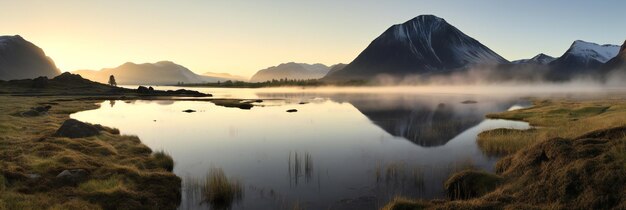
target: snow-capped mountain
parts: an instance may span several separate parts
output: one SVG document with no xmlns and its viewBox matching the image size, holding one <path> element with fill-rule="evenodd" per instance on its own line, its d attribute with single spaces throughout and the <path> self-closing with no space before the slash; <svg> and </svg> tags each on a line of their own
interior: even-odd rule
<svg viewBox="0 0 626 210">
<path fill-rule="evenodd" d="M 540 65 L 547 64 L 557 59 L 555 58 L 550 56 L 542 53 L 539 54 L 529 59 L 524 59 L 512 61 L 512 63 L 517 64 L 538 64 Z"/>
<path fill-rule="evenodd" d="M 269 81 L 275 79 L 277 80 L 282 79 L 317 79 L 321 78 L 327 74 L 330 69 L 328 66 L 321 64 L 311 64 L 290 62 L 288 63 L 284 63 L 277 66 L 273 66 L 259 71 L 252 76 L 250 80 L 252 82 L 262 82 Z"/>
<path fill-rule="evenodd" d="M 393 25 L 377 38 L 349 64 L 343 70 L 327 75 L 324 79 L 331 80 L 362 79 L 368 79 L 380 74 L 386 74 L 400 76 L 415 74 L 430 74 L 443 73 L 455 69 L 466 67 L 473 64 L 489 64 L 508 63 L 508 61 L 476 40 L 468 36 L 441 18 L 431 15 L 421 15 L 402 24 Z"/>
<path fill-rule="evenodd" d="M 47 57 L 42 49 L 18 35 L 13 36 L 0 36 L 0 80 L 27 79 L 35 78 L 40 76 L 44 76 L 51 78 L 60 74 L 59 70 L 55 65 L 51 58 Z"/>
<path fill-rule="evenodd" d="M 180 82 L 187 83 L 199 83 L 223 81 L 228 80 L 219 78 L 198 75 L 185 67 L 170 61 L 162 61 L 155 63 L 147 63 L 139 64 L 128 62 L 114 68 L 106 68 L 98 71 L 90 70 L 79 70 L 72 72 L 78 74 L 87 79 L 103 83 L 108 82 L 109 76 L 114 74 L 117 84 L 125 85 L 169 85 L 176 84 Z"/>
<path fill-rule="evenodd" d="M 608 44 L 602 45 L 584 41 L 576 40 L 562 56 L 550 63 L 551 71 L 549 75 L 549 79 L 556 80 L 562 80 L 569 79 L 574 76 L 593 73 L 605 63 L 609 60 L 617 55 L 621 46 Z"/>
</svg>

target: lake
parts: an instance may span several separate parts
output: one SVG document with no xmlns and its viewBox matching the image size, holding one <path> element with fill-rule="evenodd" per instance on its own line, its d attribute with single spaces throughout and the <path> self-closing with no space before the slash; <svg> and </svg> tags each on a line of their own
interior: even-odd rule
<svg viewBox="0 0 626 210">
<path fill-rule="evenodd" d="M 428 198 L 444 198 L 443 184 L 451 173 L 468 168 L 476 168 L 492 171 L 497 158 L 485 155 L 476 145 L 476 135 L 482 131 L 497 128 L 528 129 L 529 125 L 523 122 L 484 119 L 485 114 L 530 106 L 529 101 L 516 94 L 455 93 L 448 91 L 378 91 L 363 89 L 333 90 L 290 88 L 256 89 L 192 88 L 203 92 L 215 94 L 213 98 L 239 98 L 264 100 L 250 110 L 221 107 L 209 102 L 160 100 L 152 101 L 105 101 L 100 108 L 72 114 L 71 118 L 117 128 L 125 135 L 136 135 L 153 150 L 163 150 L 172 155 L 175 162 L 174 172 L 183 179 L 183 198 L 179 209 L 210 209 L 210 205 L 202 200 L 199 191 L 189 184 L 203 179 L 210 170 L 221 169 L 228 178 L 240 181 L 243 187 L 243 196 L 231 204 L 231 209 L 292 209 L 296 206 L 307 209 L 378 209 L 396 196 Z M 159 87 L 156 89 L 178 89 L 175 87 Z M 197 110 L 193 113 L 184 113 L 188 109 Z M 285 112 L 289 109 L 297 109 L 297 112 Z"/>
</svg>

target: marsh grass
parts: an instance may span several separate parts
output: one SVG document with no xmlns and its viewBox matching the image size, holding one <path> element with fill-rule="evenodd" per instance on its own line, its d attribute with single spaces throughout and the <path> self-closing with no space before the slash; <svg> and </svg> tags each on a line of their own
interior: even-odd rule
<svg viewBox="0 0 626 210">
<path fill-rule="evenodd" d="M 221 168 L 211 168 L 203 179 L 199 179 L 191 177 L 185 178 L 184 186 L 186 190 L 186 195 L 193 195 L 200 194 L 202 202 L 207 203 L 214 209 L 229 209 L 233 203 L 239 202 L 244 197 L 244 186 L 239 180 L 227 177 Z"/>
<path fill-rule="evenodd" d="M 499 156 L 513 153 L 525 147 L 536 143 L 540 141 L 558 137 L 563 138 L 574 138 L 592 131 L 626 125 L 626 100 L 613 99 L 599 100 L 571 100 L 561 99 L 559 100 L 551 100 L 535 101 L 533 107 L 500 113 L 488 114 L 488 118 L 526 121 L 536 128 L 527 130 L 499 129 L 485 131 L 479 134 L 477 139 L 478 144 L 485 153 L 489 155 Z"/>
<path fill-rule="evenodd" d="M 290 180 L 293 184 L 298 185 L 300 180 L 302 176 L 304 176 L 304 180 L 307 184 L 312 180 L 314 167 L 312 155 L 308 152 L 305 152 L 303 157 L 302 154 L 303 153 L 293 152 L 290 151 L 288 158 L 288 175 Z"/>
<path fill-rule="evenodd" d="M 171 155 L 163 150 L 159 150 L 161 151 L 154 152 L 152 155 L 152 163 L 155 167 L 164 169 L 170 172 L 172 172 L 175 164 Z"/>
</svg>

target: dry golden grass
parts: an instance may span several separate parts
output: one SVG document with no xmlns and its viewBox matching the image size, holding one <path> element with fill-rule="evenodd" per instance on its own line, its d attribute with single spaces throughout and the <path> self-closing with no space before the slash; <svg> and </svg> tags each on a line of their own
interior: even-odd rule
<svg viewBox="0 0 626 210">
<path fill-rule="evenodd" d="M 70 97 L 26 97 L 0 96 L 0 160 L 0 209 L 108 209 L 122 207 L 132 209 L 175 209 L 180 199 L 180 179 L 170 172 L 174 162 L 164 153 L 154 153 L 135 136 L 121 136 L 116 129 L 106 129 L 96 136 L 72 139 L 52 136 L 62 123 L 69 118 L 69 114 L 79 111 L 98 108 L 96 100 L 76 100 Z M 60 184 L 55 175 L 67 169 L 86 169 L 89 173 L 87 180 L 76 185 Z M 40 105 L 51 105 L 52 109 L 45 115 L 34 117 L 22 117 L 19 113 Z M 37 175 L 40 178 L 29 178 Z"/>
<path fill-rule="evenodd" d="M 550 139 L 559 137 L 564 138 L 574 138 L 592 131 L 626 125 L 626 99 L 583 100 L 560 99 L 556 100 L 550 100 L 536 101 L 534 106 L 530 108 L 486 115 L 490 118 L 504 119 L 526 121 L 537 128 L 523 131 L 508 129 L 498 129 L 484 132 L 478 135 L 478 144 L 485 153 L 491 155 L 502 155 L 511 154 L 527 146 L 535 143 L 540 140 Z"/>
</svg>

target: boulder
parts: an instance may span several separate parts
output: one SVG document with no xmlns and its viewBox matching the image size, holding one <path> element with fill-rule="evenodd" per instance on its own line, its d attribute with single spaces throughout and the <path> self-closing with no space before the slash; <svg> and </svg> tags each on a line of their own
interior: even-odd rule
<svg viewBox="0 0 626 210">
<path fill-rule="evenodd" d="M 32 180 L 35 180 L 41 178 L 41 175 L 40 174 L 32 173 L 28 173 L 30 174 L 26 174 L 26 177 Z"/>
<path fill-rule="evenodd" d="M 89 173 L 84 169 L 69 169 L 63 171 L 56 176 L 56 179 L 60 181 L 65 184 L 77 184 L 81 182 L 86 180 Z"/>
<path fill-rule="evenodd" d="M 26 111 L 19 114 L 23 117 L 34 117 L 43 115 L 47 114 L 48 110 L 52 107 L 48 105 L 46 106 L 32 107 L 31 110 Z"/>
<path fill-rule="evenodd" d="M 150 89 L 144 86 L 140 86 L 137 88 L 137 92 L 139 93 L 146 94 L 152 92 L 149 90 Z"/>
<path fill-rule="evenodd" d="M 186 113 L 192 113 L 197 111 L 191 109 L 187 109 L 187 110 L 182 111 Z"/>
<path fill-rule="evenodd" d="M 285 112 L 291 113 L 296 112 L 299 110 L 295 109 L 290 109 Z"/>
<path fill-rule="evenodd" d="M 34 79 L 33 80 L 32 87 L 35 88 L 45 88 L 47 86 L 48 82 L 48 78 L 44 76 L 40 77 L 38 77 Z"/>
<path fill-rule="evenodd" d="M 84 123 L 74 119 L 67 119 L 62 125 L 55 133 L 54 136 L 58 137 L 79 138 L 94 136 L 99 134 L 100 130 L 95 126 L 90 124 Z"/>
</svg>

